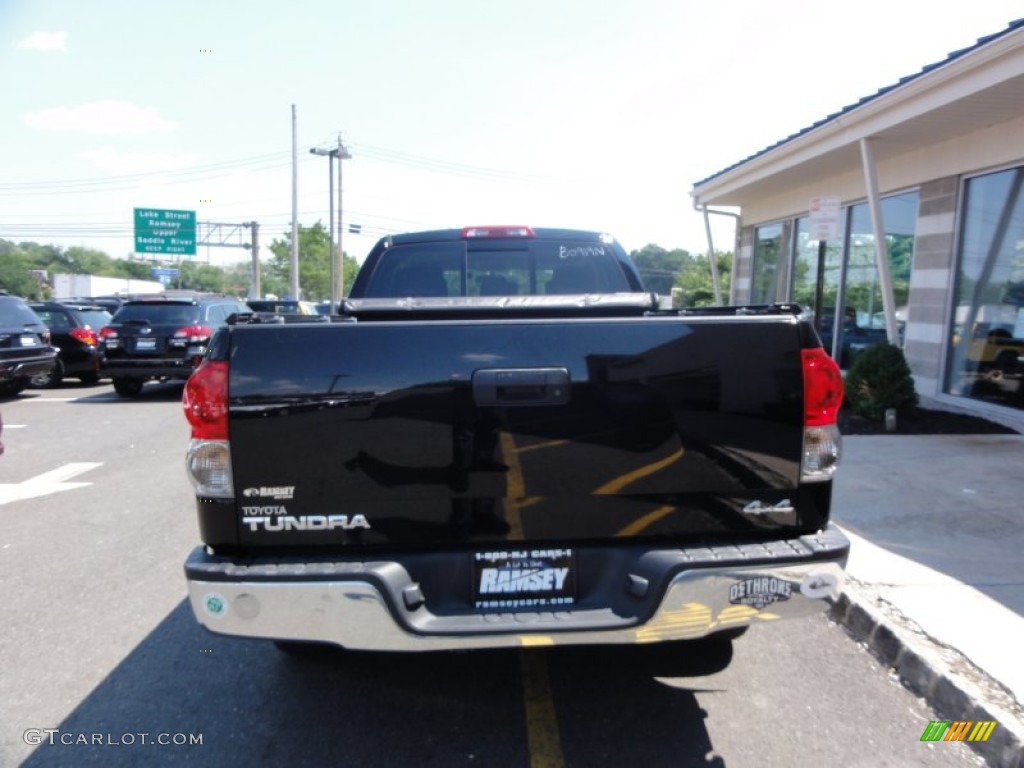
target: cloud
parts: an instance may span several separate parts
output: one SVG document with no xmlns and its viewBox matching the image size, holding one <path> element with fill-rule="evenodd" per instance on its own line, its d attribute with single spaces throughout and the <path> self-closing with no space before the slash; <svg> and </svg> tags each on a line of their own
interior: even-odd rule
<svg viewBox="0 0 1024 768">
<path fill-rule="evenodd" d="M 67 37 L 67 32 L 36 32 L 18 44 L 17 48 L 41 51 L 62 51 L 66 50 L 65 44 Z"/>
<path fill-rule="evenodd" d="M 181 154 L 177 155 L 165 154 L 121 153 L 109 146 L 81 153 L 80 157 L 92 162 L 98 170 L 113 174 L 157 173 L 190 167 L 196 163 L 197 159 L 196 155 Z"/>
<path fill-rule="evenodd" d="M 24 121 L 31 127 L 51 131 L 65 131 L 113 136 L 122 135 L 135 135 L 173 131 L 178 124 L 160 117 L 156 108 L 138 106 L 129 102 L 110 100 L 105 100 L 72 107 L 55 107 L 27 114 Z"/>
</svg>

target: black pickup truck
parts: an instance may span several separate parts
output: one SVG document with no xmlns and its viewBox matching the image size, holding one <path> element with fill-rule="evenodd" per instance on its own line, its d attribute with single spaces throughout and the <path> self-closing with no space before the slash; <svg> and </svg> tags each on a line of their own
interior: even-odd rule
<svg viewBox="0 0 1024 768">
<path fill-rule="evenodd" d="M 196 619 L 215 633 L 275 639 L 285 647 L 304 640 L 379 651 L 559 644 L 642 643 L 737 634 L 751 623 L 819 610 L 839 586 L 850 544 L 829 521 L 832 477 L 841 452 L 836 416 L 842 397 L 842 377 L 798 307 L 789 305 L 688 311 L 658 308 L 620 244 L 600 233 L 521 227 L 481 227 L 386 237 L 369 254 L 339 315 L 324 323 L 236 323 L 217 330 L 205 359 L 187 383 L 182 403 L 193 432 L 186 462 L 196 491 L 201 540 L 184 565 Z"/>
</svg>

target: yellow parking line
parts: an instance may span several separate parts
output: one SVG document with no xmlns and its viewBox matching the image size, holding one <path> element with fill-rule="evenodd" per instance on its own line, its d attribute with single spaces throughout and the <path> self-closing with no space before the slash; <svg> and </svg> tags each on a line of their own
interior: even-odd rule
<svg viewBox="0 0 1024 768">
<path fill-rule="evenodd" d="M 524 636 L 520 639 L 525 646 L 533 646 L 532 650 L 520 650 L 520 659 L 526 724 L 531 768 L 564 768 L 564 762 L 545 655 L 535 646 L 546 645 L 552 643 L 551 638 Z M 520 514 L 520 500 L 525 498 L 525 482 L 514 439 L 504 430 L 500 434 L 500 448 L 503 461 L 509 469 L 506 475 L 505 517 L 510 527 L 508 537 L 511 541 L 524 539 Z"/>
<path fill-rule="evenodd" d="M 564 764 L 556 714 L 552 695 L 546 657 L 546 653 L 538 649 L 520 650 L 520 659 L 529 753 L 531 768 L 562 768 Z"/>
<path fill-rule="evenodd" d="M 647 476 L 654 474 L 682 458 L 684 451 L 682 447 L 669 457 L 637 469 L 629 473 L 622 475 L 603 485 L 594 491 L 594 495 L 608 495 L 616 493 L 632 483 Z"/>
</svg>

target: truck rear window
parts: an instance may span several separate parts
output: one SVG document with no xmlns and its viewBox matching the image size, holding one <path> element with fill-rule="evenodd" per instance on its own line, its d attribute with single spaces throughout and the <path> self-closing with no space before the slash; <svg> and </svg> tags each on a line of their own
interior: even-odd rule
<svg viewBox="0 0 1024 768">
<path fill-rule="evenodd" d="M 630 285 L 610 245 L 594 241 L 520 240 L 490 240 L 485 243 L 443 242 L 397 245 L 384 254 L 368 282 L 365 296 L 369 298 L 392 298 L 412 296 L 471 296 L 556 295 L 629 292 Z"/>
</svg>

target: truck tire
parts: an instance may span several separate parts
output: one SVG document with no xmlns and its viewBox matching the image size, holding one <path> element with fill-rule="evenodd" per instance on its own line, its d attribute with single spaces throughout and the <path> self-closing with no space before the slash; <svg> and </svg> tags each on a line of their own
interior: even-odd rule
<svg viewBox="0 0 1024 768">
<path fill-rule="evenodd" d="M 112 381 L 113 387 L 119 396 L 127 398 L 137 397 L 141 393 L 143 386 L 142 380 L 134 378 L 114 378 Z"/>
<path fill-rule="evenodd" d="M 0 396 L 14 397 L 21 393 L 26 387 L 28 383 L 27 379 L 22 376 L 0 384 Z"/>
</svg>

